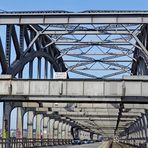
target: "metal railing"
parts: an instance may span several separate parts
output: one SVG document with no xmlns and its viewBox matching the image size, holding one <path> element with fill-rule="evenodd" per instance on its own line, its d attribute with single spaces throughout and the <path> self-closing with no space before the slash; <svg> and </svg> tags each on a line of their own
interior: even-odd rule
<svg viewBox="0 0 148 148">
<path fill-rule="evenodd" d="M 49 146 L 58 145 L 71 144 L 72 140 L 70 139 L 37 139 L 33 138 L 33 139 L 24 138 L 20 139 L 16 138 L 12 138 L 8 139 L 0 138 L 0 148 L 29 148 L 34 147 Z"/>
</svg>

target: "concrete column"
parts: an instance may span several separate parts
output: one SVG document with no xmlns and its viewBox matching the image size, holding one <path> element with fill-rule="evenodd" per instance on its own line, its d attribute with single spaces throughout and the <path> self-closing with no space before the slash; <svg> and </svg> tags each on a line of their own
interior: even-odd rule
<svg viewBox="0 0 148 148">
<path fill-rule="evenodd" d="M 43 138 L 46 139 L 48 138 L 48 125 L 49 117 L 44 117 L 43 120 Z"/>
<path fill-rule="evenodd" d="M 42 115 L 41 114 L 37 114 L 36 117 L 36 139 L 41 139 L 41 123 Z"/>
<path fill-rule="evenodd" d="M 32 137 L 33 139 L 33 125 L 34 113 L 31 111 L 30 110 L 27 114 L 27 138 L 31 139 Z"/>
<path fill-rule="evenodd" d="M 17 109 L 17 115 L 16 128 L 16 138 L 18 138 L 18 139 L 23 137 L 23 118 L 22 109 L 23 108 L 19 107 Z"/>
</svg>

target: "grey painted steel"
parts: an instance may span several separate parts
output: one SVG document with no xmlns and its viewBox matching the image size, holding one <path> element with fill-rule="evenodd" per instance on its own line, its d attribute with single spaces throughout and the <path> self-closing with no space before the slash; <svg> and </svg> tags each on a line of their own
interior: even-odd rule
<svg viewBox="0 0 148 148">
<path fill-rule="evenodd" d="M 31 138 L 29 139 L 33 138 L 33 126 L 34 112 L 33 111 L 29 111 L 27 114 L 27 138 Z"/>
<path fill-rule="evenodd" d="M 63 125 L 62 125 L 62 133 L 61 133 L 62 139 L 68 139 L 68 137 L 66 137 L 66 135 L 68 133 L 68 131 L 66 131 L 66 126 L 67 126 L 67 123 L 63 123 Z M 67 132 L 67 133 L 66 132 Z"/>
<path fill-rule="evenodd" d="M 5 100 L 13 101 L 11 100 L 22 101 L 34 101 L 38 100 L 43 101 L 73 101 L 77 102 L 90 101 L 105 101 L 109 102 L 113 101 L 116 102 L 120 102 L 122 97 L 122 101 L 127 102 L 146 102 L 148 101 L 147 96 L 148 98 L 148 94 L 146 89 L 148 84 L 148 77 L 146 76 L 130 76 L 132 77 L 127 77 L 122 79 L 116 80 L 105 80 L 107 79 L 101 80 L 67 80 L 25 80 L 5 79 L 1 79 L 0 82 L 0 89 L 1 101 L 7 101 Z"/>
<path fill-rule="evenodd" d="M 54 139 L 54 125 L 55 119 L 50 119 L 49 122 L 49 129 L 50 127 L 49 132 L 49 139 Z"/>
<path fill-rule="evenodd" d="M 44 78 L 48 78 L 48 63 L 50 63 L 51 67 L 50 75 L 52 79 L 52 66 L 55 71 L 66 71 L 70 77 L 73 73 L 83 78 L 85 77 L 94 78 L 103 78 L 114 77 L 117 75 L 121 76 L 124 73 L 131 74 L 131 65 L 135 60 L 132 55 L 135 48 L 148 55 L 146 44 L 144 45 L 142 40 L 139 39 L 139 35 L 142 31 L 147 17 L 147 11 L 104 11 L 91 11 L 75 13 L 59 11 L 59 12 L 52 11 L 44 12 L 36 12 L 14 12 L 0 13 L 0 22 L 2 21 L 6 27 L 7 30 L 6 35 L 6 55 L 3 47 L 3 43 L 1 42 L 0 51 L 1 55 L 0 60 L 3 73 L 10 73 L 15 77 L 18 73 L 18 78 L 24 77 L 23 74 L 24 69 L 29 63 L 29 78 L 33 78 L 33 72 L 34 60 L 37 59 L 37 78 L 42 78 L 41 71 L 42 63 L 43 63 L 42 59 L 45 59 L 44 72 Z M 10 56 L 13 49 L 16 56 L 16 60 L 12 61 Z M 14 18 L 15 16 L 15 22 L 18 16 L 19 22 L 17 25 L 13 21 L 13 24 L 9 24 Z M 38 25 L 42 16 L 44 20 L 43 25 Z M 94 35 L 95 39 L 91 40 L 89 35 Z M 18 24 L 20 28 L 19 31 L 15 28 Z M 67 18 L 68 20 L 67 25 L 62 20 L 66 21 Z M 139 18 L 142 19 L 143 22 L 139 22 Z M 27 47 L 23 45 L 25 40 Z M 96 71 L 90 74 L 90 70 Z M 27 20 L 24 25 L 20 24 Z M 13 43 L 14 45 L 14 49 L 11 48 Z M 65 46 L 64 50 L 61 45 Z M 138 42 L 135 46 L 134 42 Z M 111 49 L 109 53 L 107 49 Z M 20 35 L 18 38 L 18 31 Z M 20 46 L 18 41 L 18 40 L 20 40 Z M 8 18 L 9 22 L 6 22 Z M 109 71 L 106 73 L 103 71 Z"/>
<path fill-rule="evenodd" d="M 5 102 L 5 105 L 3 109 L 3 124 L 2 131 L 3 129 L 2 133 L 2 137 L 5 138 L 9 138 L 10 136 L 10 114 L 12 110 L 12 107 L 10 103 L 9 102 Z"/>
<path fill-rule="evenodd" d="M 41 124 L 42 114 L 37 114 L 36 117 L 36 139 L 41 139 Z"/>
<path fill-rule="evenodd" d="M 71 132 L 72 128 L 69 124 L 68 133 L 68 139 L 71 139 L 69 140 L 73 139 Z"/>
<path fill-rule="evenodd" d="M 10 102 L 5 102 L 4 105 L 5 103 L 3 110 L 3 121 L 2 125 L 3 123 L 2 128 L 2 138 L 6 139 L 9 138 L 10 138 L 10 121 L 11 123 L 10 118 L 11 112 L 13 107 L 12 107 Z M 6 143 L 5 148 L 10 148 L 10 144 L 8 143 Z"/>
<path fill-rule="evenodd" d="M 58 131 L 58 139 L 64 139 L 62 136 L 62 130 L 63 122 L 61 122 L 63 121 L 59 122 Z"/>
<path fill-rule="evenodd" d="M 54 125 L 54 132 L 53 130 L 54 135 L 54 139 L 58 139 L 59 127 L 59 121 L 57 120 L 55 120 Z"/>
<path fill-rule="evenodd" d="M 48 130 L 48 125 L 49 117 L 43 117 L 43 138 L 46 139 L 48 138 L 48 133 L 49 135 Z"/>
<path fill-rule="evenodd" d="M 90 129 L 96 132 L 98 124 L 102 128 L 104 133 L 99 129 L 99 134 L 104 134 L 113 135 L 113 132 L 120 134 L 132 143 L 138 145 L 147 143 L 147 113 L 144 112 L 144 109 L 148 109 L 148 95 L 147 91 L 148 77 L 142 76 L 125 78 L 117 80 L 111 80 L 103 79 L 125 73 L 137 75 L 148 75 L 148 66 L 147 35 L 148 11 L 88 11 L 76 13 L 61 11 L 51 11 L 43 12 L 14 12 L 0 13 L 0 24 L 6 25 L 6 47 L 0 39 L 0 62 L 3 74 L 9 73 L 19 78 L 23 78 L 24 67 L 29 63 L 29 78 L 33 79 L 33 62 L 36 57 L 37 65 L 37 78 L 41 80 L 42 74 L 42 57 L 45 61 L 44 74 L 44 78 L 48 79 L 48 66 L 50 66 L 50 78 L 53 78 L 53 71 L 65 71 L 81 75 L 86 77 L 97 78 L 104 78 L 101 80 L 50 80 L 45 81 L 37 80 L 14 80 L 8 77 L 0 80 L 0 101 L 21 101 L 72 102 L 93 102 L 90 108 L 94 108 L 94 102 L 117 103 L 112 110 L 107 107 L 107 110 L 81 110 L 84 108 L 73 109 L 73 105 L 69 104 L 63 108 L 58 109 L 54 108 L 52 109 L 54 117 L 54 112 L 59 112 L 58 116 L 64 115 L 73 119 L 78 123 L 74 124 L 76 135 L 81 131 L 87 133 L 85 129 L 90 131 Z M 3 138 L 9 138 L 10 124 L 10 110 L 15 106 L 5 103 L 4 108 L 3 133 Z M 101 76 L 86 73 L 87 70 L 108 71 L 114 70 L 114 72 Z M 56 129 L 52 137 L 61 138 L 62 128 L 61 124 L 59 124 L 60 135 Z M 37 108 L 32 110 L 42 113 L 45 112 L 50 115 L 47 108 Z M 85 37 L 89 35 L 97 35 L 97 40 L 86 40 Z M 21 130 L 22 120 L 21 111 L 18 111 L 18 120 Z M 88 52 L 94 46 L 102 52 L 99 53 Z M 89 64 L 99 63 L 107 65 L 97 68 Z M 11 52 L 15 52 L 16 59 L 12 62 Z M 67 48 L 61 49 L 56 48 L 56 44 L 59 47 L 66 44 Z M 135 104 L 124 104 L 127 103 L 140 103 L 138 108 Z M 94 59 L 94 56 L 103 56 L 103 58 Z M 41 129 L 40 122 L 37 126 L 38 131 Z M 63 60 L 64 55 L 71 57 Z M 106 36 L 106 39 L 101 39 L 101 35 Z M 24 48 L 24 40 L 26 43 L 27 49 Z M 18 24 L 20 31 L 15 29 Z M 68 133 L 68 137 L 70 137 L 71 128 Z M 42 27 L 35 24 L 43 24 Z M 6 113 L 6 107 L 8 107 L 8 113 Z M 73 63 L 73 65 L 69 65 L 66 63 Z M 95 120 L 99 117 L 100 121 Z M 12 45 L 14 45 L 14 51 L 13 51 Z M 141 103 L 147 103 L 142 106 Z M 22 137 L 21 131 L 19 137 Z M 82 34 L 81 38 L 77 37 Z M 122 37 L 115 38 L 119 35 Z M 38 132 L 39 138 L 41 134 Z M 120 53 L 115 52 L 120 50 Z M 144 114 L 141 118 L 141 113 Z M 75 38 L 68 37 L 75 36 Z M 111 50 L 109 53 L 107 49 Z M 132 69 L 130 66 L 132 62 Z M 144 116 L 146 116 L 144 121 Z"/>
<path fill-rule="evenodd" d="M 69 139 L 69 134 L 68 133 L 70 125 L 68 124 L 66 124 L 65 135 L 65 139 Z"/>
<path fill-rule="evenodd" d="M 145 111 L 145 114 L 141 114 L 141 116 L 137 117 L 137 119 L 127 128 L 119 134 L 119 139 L 122 139 L 120 140 L 131 144 L 132 144 L 136 145 L 140 147 L 147 147 L 147 122 L 146 118 L 147 116 Z"/>
<path fill-rule="evenodd" d="M 17 109 L 17 118 L 16 122 L 17 120 L 16 127 L 16 138 L 20 139 L 19 138 L 21 139 L 23 136 L 23 114 L 22 109 L 23 108 L 19 107 Z"/>
<path fill-rule="evenodd" d="M 111 12 L 113 11 L 107 12 L 109 11 L 104 12 L 90 13 L 48 13 L 44 12 L 40 13 L 31 12 L 29 13 L 21 12 L 15 13 L 11 12 L 5 13 L 0 13 L 0 24 L 42 24 L 65 24 L 72 23 L 72 24 L 79 23 L 77 24 L 84 23 L 88 23 L 86 24 L 95 23 L 114 23 L 118 24 L 125 23 L 148 23 L 148 12 L 140 11 L 135 12 L 129 11 Z"/>
</svg>

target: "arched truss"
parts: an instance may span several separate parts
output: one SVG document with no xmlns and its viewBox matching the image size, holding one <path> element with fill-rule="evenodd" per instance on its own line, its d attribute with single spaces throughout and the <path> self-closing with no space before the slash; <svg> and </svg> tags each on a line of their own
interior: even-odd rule
<svg viewBox="0 0 148 148">
<path fill-rule="evenodd" d="M 146 36 L 145 31 L 147 27 L 141 23 L 135 23 L 135 21 L 130 23 L 110 23 L 113 21 L 109 20 L 108 23 L 102 21 L 101 19 L 101 23 L 92 22 L 84 23 L 80 21 L 76 21 L 73 23 L 69 23 L 66 17 L 72 15 L 73 17 L 73 12 L 61 11 L 40 11 L 38 12 L 13 12 L 1 13 L 1 15 L 12 15 L 16 16 L 16 14 L 25 17 L 29 14 L 34 15 L 50 14 L 54 14 L 51 19 L 56 19 L 62 16 L 61 20 L 66 22 L 64 23 L 60 23 L 60 20 L 56 20 L 55 23 L 46 20 L 50 23 L 45 22 L 46 17 L 44 18 L 44 22 L 40 24 L 33 23 L 28 21 L 25 25 L 21 24 L 21 16 L 19 20 L 20 23 L 12 23 L 8 19 L 8 25 L 6 22 L 6 36 L 4 41 L 0 41 L 0 60 L 2 69 L 2 73 L 10 73 L 14 76 L 19 73 L 19 77 L 21 77 L 24 66 L 29 63 L 29 77 L 31 78 L 33 75 L 31 70 L 34 64 L 32 62 L 37 56 L 38 60 L 38 77 L 40 77 L 41 69 L 41 58 L 45 59 L 45 77 L 47 77 L 47 63 L 51 63 L 55 71 L 64 71 L 68 72 L 69 77 L 74 78 L 108 78 L 112 77 L 116 78 L 126 74 L 130 75 L 135 74 L 135 69 L 134 65 L 139 61 L 136 57 L 136 52 L 140 52 L 145 55 L 143 56 L 148 55 L 145 44 L 146 44 L 145 39 L 140 38 Z M 96 15 L 104 13 L 104 14 L 109 15 L 113 13 L 118 14 L 131 13 L 127 12 L 123 12 L 117 11 L 113 12 L 103 11 L 85 11 L 77 13 L 80 17 L 86 14 Z M 135 14 L 142 13 L 140 12 L 135 12 Z M 1 38 L 3 37 L 1 34 Z"/>
<path fill-rule="evenodd" d="M 138 34 L 136 43 L 133 58 L 134 56 L 133 64 L 132 62 L 132 67 L 131 71 L 133 75 L 148 75 L 148 55 L 142 50 L 140 49 L 142 48 L 146 50 L 147 52 L 148 44 L 148 37 L 147 35 L 148 27 L 147 25 L 143 25 L 143 27 L 141 29 L 141 33 Z M 141 46 L 141 47 L 139 46 L 140 44 Z"/>
<path fill-rule="evenodd" d="M 45 47 L 47 43 L 48 44 L 52 42 L 49 36 L 48 35 L 44 35 L 38 34 L 38 32 L 33 28 L 37 28 L 39 32 L 40 30 L 42 33 L 43 29 L 38 25 L 32 25 L 34 26 L 28 25 L 7 25 L 1 29 L 6 29 L 6 35 L 5 39 L 2 40 L 4 37 L 4 35 L 1 35 L 0 44 L 0 61 L 2 70 L 1 70 L 3 74 L 11 74 L 14 78 L 18 73 L 18 77 L 23 77 L 22 75 L 25 65 L 29 63 L 29 78 L 33 78 L 33 66 L 34 66 L 33 62 L 36 57 L 37 59 L 37 68 L 38 78 L 41 78 L 41 71 L 42 73 L 41 64 L 42 66 L 41 59 L 43 58 L 45 63 L 44 64 L 44 78 L 48 78 L 48 65 L 50 65 L 52 71 L 52 67 L 55 71 L 66 71 L 66 69 L 62 58 L 57 58 L 60 54 L 59 50 L 58 50 L 53 43 L 51 46 Z"/>
</svg>

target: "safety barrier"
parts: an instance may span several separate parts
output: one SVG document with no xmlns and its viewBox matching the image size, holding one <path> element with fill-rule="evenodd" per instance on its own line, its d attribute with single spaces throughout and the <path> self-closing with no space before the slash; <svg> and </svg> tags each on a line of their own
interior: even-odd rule
<svg viewBox="0 0 148 148">
<path fill-rule="evenodd" d="M 15 138 L 6 139 L 0 138 L 0 148 L 29 148 L 34 147 L 47 146 L 58 145 L 71 144 L 71 140 L 69 139 L 34 139 L 36 138 L 31 139 L 25 138 L 21 139 Z"/>
</svg>

